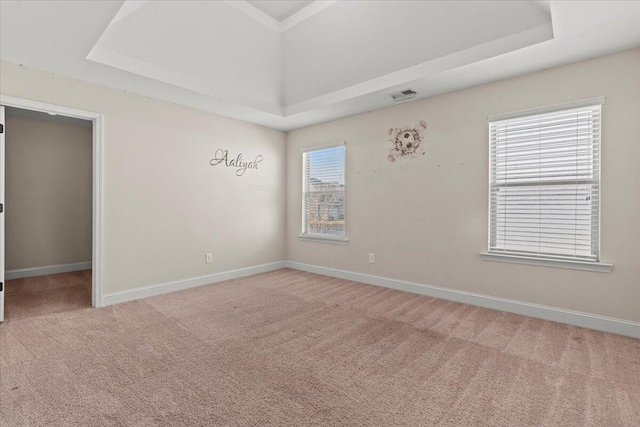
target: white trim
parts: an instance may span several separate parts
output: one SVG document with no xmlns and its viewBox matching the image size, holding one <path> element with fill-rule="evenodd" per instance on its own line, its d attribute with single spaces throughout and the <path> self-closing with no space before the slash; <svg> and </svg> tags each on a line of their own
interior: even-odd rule
<svg viewBox="0 0 640 427">
<path fill-rule="evenodd" d="M 597 97 L 526 110 L 489 117 L 488 130 L 489 153 L 488 230 L 488 252 L 480 254 L 483 260 L 507 262 L 610 273 L 612 265 L 600 262 L 600 236 L 602 196 L 601 185 L 602 109 L 605 100 L 604 95 Z M 529 251 L 524 250 L 520 251 L 505 249 L 505 244 L 500 245 L 495 241 L 497 233 L 497 216 L 499 212 L 493 210 L 498 202 L 498 192 L 502 187 L 523 186 L 546 186 L 558 184 L 588 184 L 596 186 L 595 199 L 590 202 L 591 222 L 591 231 L 590 240 L 592 261 L 567 253 L 558 255 L 540 254 L 533 250 Z M 505 182 L 496 182 L 497 155 L 500 135 L 504 131 L 509 135 L 508 124 L 539 118 L 545 121 L 562 114 L 571 113 L 580 114 L 589 111 L 591 119 L 595 115 L 598 120 L 590 124 L 592 157 L 591 172 L 597 171 L 597 178 L 585 179 L 574 179 L 570 176 L 565 177 L 557 176 L 541 181 L 539 177 L 531 175 L 527 178 L 523 177 L 519 182 L 509 182 L 508 165 Z M 597 138 L 593 137 L 594 126 L 597 121 Z M 594 219 L 594 204 L 597 208 Z M 507 130 L 497 128 L 507 126 Z M 519 158 L 516 153 L 515 162 Z M 595 220 L 596 228 L 592 227 Z M 539 236 L 540 241 L 545 240 Z"/>
<path fill-rule="evenodd" d="M 117 292 L 105 294 L 103 297 L 104 306 L 135 300 L 167 293 L 201 286 L 229 280 L 276 270 L 284 268 L 285 261 L 275 262 L 254 266 L 202 276 L 153 285 Z"/>
<path fill-rule="evenodd" d="M 388 90 L 395 87 L 400 91 L 407 86 L 407 82 L 411 82 L 464 66 L 536 44 L 546 42 L 553 39 L 552 23 L 548 22 L 518 33 L 494 40 L 418 64 L 413 66 L 362 82 L 325 94 L 293 104 L 285 105 L 283 109 L 284 117 L 289 117 L 301 113 L 320 108 L 335 108 L 336 104 L 375 92 Z M 387 104 L 378 108 L 385 108 L 392 105 L 398 105 L 389 99 Z M 426 96 L 419 93 L 413 100 L 421 99 Z"/>
<path fill-rule="evenodd" d="M 597 159 L 598 163 L 598 177 L 597 175 L 598 189 L 597 214 L 597 230 L 591 230 L 592 234 L 592 241 L 597 239 L 596 247 L 597 261 L 601 262 L 601 240 L 602 242 L 601 233 L 602 233 L 601 220 L 603 190 L 602 185 L 602 151 L 603 147 L 602 134 L 603 122 L 602 117 L 602 106 L 604 103 L 604 97 L 600 97 L 602 102 L 599 106 L 599 113 L 600 125 L 598 128 L 598 142 L 599 142 Z"/>
<path fill-rule="evenodd" d="M 291 261 L 280 261 L 271 263 L 203 276 L 112 293 L 104 295 L 104 305 L 110 305 L 205 285 L 285 268 L 289 268 L 398 290 L 508 312 L 627 336 L 640 338 L 640 322 L 636 322 L 602 316 L 519 301 L 427 285 L 413 282 L 348 271 Z"/>
<path fill-rule="evenodd" d="M 338 0 L 316 0 L 310 4 L 282 21 L 278 21 L 246 0 L 226 0 L 226 3 L 255 20 L 255 21 L 264 25 L 275 32 L 282 33 L 288 30 L 294 26 L 313 16 L 336 2 Z"/>
<path fill-rule="evenodd" d="M 556 268 L 570 269 L 587 271 L 605 273 L 610 273 L 614 265 L 607 263 L 582 261 L 562 259 L 523 256 L 519 255 L 492 253 L 488 252 L 484 252 L 479 254 L 484 261 L 492 261 L 532 265 Z"/>
<path fill-rule="evenodd" d="M 335 3 L 338 0 L 315 0 L 315 1 L 279 23 L 280 25 L 280 32 L 284 32 L 296 25 L 313 16 L 328 7 Z"/>
<path fill-rule="evenodd" d="M 640 322 L 636 322 L 602 316 L 514 300 L 444 288 L 401 280 L 313 265 L 292 261 L 285 261 L 285 266 L 289 268 L 389 288 L 458 302 L 543 319 L 636 338 L 640 338 Z"/>
<path fill-rule="evenodd" d="M 104 129 L 102 113 L 87 111 L 20 98 L 0 94 L 0 101 L 1 105 L 58 114 L 93 121 L 93 226 L 92 259 L 93 268 L 92 275 L 92 305 L 100 308 L 103 304 L 103 244 L 104 240 L 103 221 L 104 202 L 103 195 L 104 170 L 103 163 Z"/>
<path fill-rule="evenodd" d="M 79 271 L 92 269 L 92 262 L 84 262 L 54 265 L 10 270 L 5 272 L 5 279 L 10 280 L 23 278 L 34 277 L 45 275 Z"/>
<path fill-rule="evenodd" d="M 103 186 L 104 180 L 104 166 L 103 162 L 104 154 L 104 115 L 99 115 L 93 122 L 93 207 L 92 256 L 93 263 L 92 280 L 93 285 L 92 290 L 92 305 L 95 307 L 103 307 L 103 276 L 104 260 L 103 256 L 104 228 L 104 190 Z"/>
<path fill-rule="evenodd" d="M 105 30 L 109 28 L 119 21 L 130 15 L 150 1 L 151 0 L 125 0 L 121 7 L 118 11 Z"/>
<path fill-rule="evenodd" d="M 346 194 L 347 172 L 347 162 L 346 141 L 342 140 L 333 143 L 308 147 L 303 147 L 301 153 L 302 159 L 302 208 L 301 233 L 298 237 L 303 240 L 339 244 L 348 244 L 346 227 L 347 223 Z M 306 214 L 306 169 L 305 154 L 315 151 L 337 148 L 338 147 L 344 147 L 344 178 L 343 190 L 344 198 L 344 220 L 343 235 L 335 237 L 323 237 L 325 235 L 309 233 L 306 232 L 306 225 L 307 221 Z"/>
<path fill-rule="evenodd" d="M 602 96 L 592 98 L 562 103 L 541 107 L 523 110 L 507 113 L 488 116 L 488 122 L 498 122 L 526 116 L 531 116 L 545 114 L 563 110 L 569 110 L 593 106 L 603 105 L 606 97 Z"/>
<path fill-rule="evenodd" d="M 346 146 L 346 141 L 342 140 L 344 141 L 339 141 L 332 143 L 307 147 L 303 147 L 302 146 L 301 151 L 303 154 L 308 152 L 320 150 Z"/>
<path fill-rule="evenodd" d="M 55 105 L 37 101 L 4 95 L 0 95 L 0 105 L 21 108 L 48 113 L 52 113 L 88 120 L 93 120 L 101 116 L 101 114 L 72 108 L 63 106 Z"/>
<path fill-rule="evenodd" d="M 347 245 L 349 242 L 346 237 L 329 237 L 324 235 L 318 234 L 302 234 L 297 237 L 301 240 L 313 242 L 324 243 L 336 244 Z"/>
<path fill-rule="evenodd" d="M 3 212 L 0 216 L 0 242 L 0 282 L 3 283 L 0 290 L 0 322 L 4 322 L 5 285 L 4 287 L 5 277 L 5 219 L 4 221 L 5 216 Z M 0 136 L 0 203 L 5 203 L 5 182 L 6 178 L 5 173 L 5 133 L 3 128 L 3 132 Z M 5 107 L 0 104 L 0 124 L 5 125 Z"/>
<path fill-rule="evenodd" d="M 243 13 L 257 22 L 276 32 L 281 33 L 281 23 L 266 13 L 245 0 L 226 0 L 227 4 L 233 7 L 237 10 Z"/>
<path fill-rule="evenodd" d="M 223 102 L 237 102 L 248 108 L 276 115 L 282 117 L 282 107 L 276 104 L 246 95 L 231 92 L 221 87 L 217 86 L 217 82 L 209 81 L 191 76 L 129 56 L 102 47 L 98 41 L 87 55 L 86 59 L 166 83 L 196 92 L 214 97 Z"/>
</svg>

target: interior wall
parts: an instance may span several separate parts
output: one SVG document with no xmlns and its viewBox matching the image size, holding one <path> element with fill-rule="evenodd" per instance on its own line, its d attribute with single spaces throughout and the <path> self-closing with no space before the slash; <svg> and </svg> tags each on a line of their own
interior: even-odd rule
<svg viewBox="0 0 640 427">
<path fill-rule="evenodd" d="M 6 270 L 10 270 L 82 262 L 91 262 L 92 256 L 92 128 L 6 115 L 6 162 L 5 231 Z"/>
<path fill-rule="evenodd" d="M 486 295 L 506 298 L 633 321 L 640 321 L 640 127 L 640 48 L 528 75 L 403 104 L 294 131 L 288 134 L 287 259 L 305 263 L 375 275 Z M 478 254 L 487 250 L 488 204 L 488 116 L 588 98 L 605 95 L 602 122 L 601 258 L 615 266 L 609 274 L 526 265 L 483 261 Z M 301 231 L 301 148 L 346 140 L 346 223 L 348 246 L 304 241 L 297 238 Z M 391 147 L 387 129 L 414 125 L 426 120 L 426 154 L 413 160 L 389 162 L 387 156 Z M 375 264 L 368 263 L 368 253 L 375 253 Z"/>
<path fill-rule="evenodd" d="M 104 149 L 105 293 L 109 293 L 286 259 L 630 320 L 639 321 L 640 278 L 640 196 L 637 190 L 640 179 L 640 78 L 640 48 L 629 51 L 409 103 L 291 132 L 287 136 L 282 132 L 7 63 L 0 63 L 0 90 L 2 94 L 104 113 Z M 602 199 L 602 259 L 615 265 L 610 274 L 481 261 L 478 254 L 486 249 L 488 172 L 487 115 L 604 95 L 603 116 Z M 345 246 L 300 241 L 301 195 L 301 148 L 345 139 L 347 150 L 347 231 L 350 242 Z M 388 128 L 415 124 L 426 120 L 426 155 L 409 162 L 388 163 Z M 249 170 L 240 178 L 231 167 L 209 165 L 217 149 L 228 149 L 232 156 L 242 153 L 245 159 L 264 157 L 257 170 Z M 204 264 L 205 251 L 214 253 L 214 263 Z M 376 253 L 376 264 L 367 263 L 369 251 Z"/>
<path fill-rule="evenodd" d="M 103 87 L 5 62 L 0 62 L 0 92 L 5 95 L 102 113 L 104 119 L 104 293 L 111 293 L 278 261 L 284 258 L 285 187 L 285 136 L 283 132 Z M 241 176 L 236 176 L 236 168 L 209 164 L 218 149 L 229 149 L 230 160 L 240 155 L 248 161 L 264 156 L 257 169 L 249 169 Z M 213 253 L 213 263 L 205 264 L 205 253 Z"/>
</svg>

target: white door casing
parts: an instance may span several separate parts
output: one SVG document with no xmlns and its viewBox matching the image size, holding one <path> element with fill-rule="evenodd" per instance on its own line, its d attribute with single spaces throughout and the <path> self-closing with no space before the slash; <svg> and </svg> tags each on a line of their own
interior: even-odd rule
<svg viewBox="0 0 640 427">
<path fill-rule="evenodd" d="M 103 301 L 103 222 L 103 114 L 82 110 L 15 97 L 0 94 L 0 105 L 50 113 L 93 121 L 93 209 L 92 290 L 92 306 L 97 307 L 103 307 Z M 3 134 L 0 163 L 0 183 L 2 188 L 0 198 L 4 204 L 4 182 L 5 178 L 4 165 L 5 158 L 4 151 L 4 134 Z M 2 251 L 0 254 L 2 279 L 4 283 L 4 228 L 1 228 L 0 244 L 2 242 Z M 4 227 L 4 218 L 2 218 L 0 227 Z M 3 297 L 0 297 L 0 302 L 3 302 Z M 4 114 L 2 121 L 4 125 Z"/>
<path fill-rule="evenodd" d="M 4 321 L 4 298 L 5 282 L 4 278 L 5 268 L 5 226 L 4 228 L 5 179 L 5 108 L 0 105 L 0 203 L 2 206 L 2 213 L 0 213 L 0 288 L 0 322 Z"/>
</svg>

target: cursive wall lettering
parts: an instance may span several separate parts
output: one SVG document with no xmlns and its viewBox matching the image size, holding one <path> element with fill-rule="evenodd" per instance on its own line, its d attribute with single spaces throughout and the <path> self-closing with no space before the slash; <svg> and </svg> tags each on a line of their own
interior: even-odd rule
<svg viewBox="0 0 640 427">
<path fill-rule="evenodd" d="M 215 166 L 223 164 L 227 167 L 231 167 L 236 168 L 236 176 L 242 176 L 249 169 L 258 169 L 258 164 L 263 161 L 263 156 L 259 155 L 252 161 L 247 162 L 243 160 L 241 153 L 236 156 L 238 157 L 229 159 L 228 150 L 217 149 L 214 158 L 210 160 L 210 165 Z"/>
</svg>

